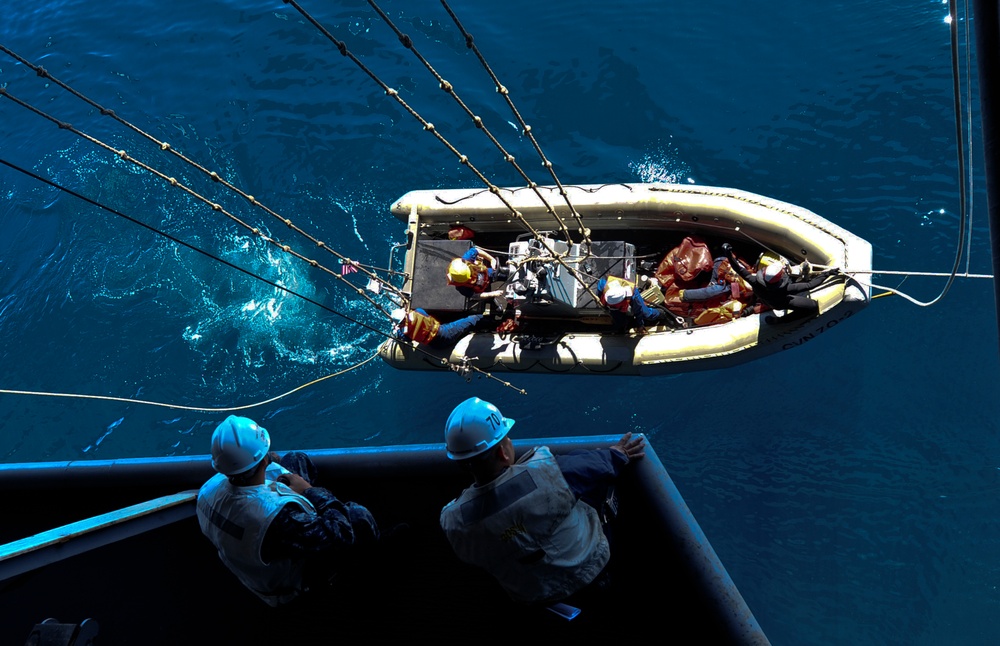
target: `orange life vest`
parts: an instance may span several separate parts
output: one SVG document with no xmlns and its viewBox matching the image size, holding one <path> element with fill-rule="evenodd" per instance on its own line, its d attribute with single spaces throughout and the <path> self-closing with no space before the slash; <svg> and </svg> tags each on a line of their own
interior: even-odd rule
<svg viewBox="0 0 1000 646">
<path fill-rule="evenodd" d="M 407 313 L 405 321 L 404 334 L 413 341 L 422 344 L 427 344 L 437 336 L 440 328 L 440 322 L 431 316 L 422 314 L 416 311 L 411 311 Z"/>
<path fill-rule="evenodd" d="M 481 293 L 487 290 L 490 284 L 488 269 L 479 259 L 472 261 L 466 261 L 470 271 L 470 277 L 467 281 L 461 282 L 455 282 L 448 276 L 448 284 L 454 286 L 471 288 L 476 294 Z"/>
</svg>

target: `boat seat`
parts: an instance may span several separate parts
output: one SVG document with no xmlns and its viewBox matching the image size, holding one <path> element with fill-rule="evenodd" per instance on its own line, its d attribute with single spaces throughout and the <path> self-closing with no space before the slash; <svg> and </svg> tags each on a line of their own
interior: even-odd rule
<svg viewBox="0 0 1000 646">
<path fill-rule="evenodd" d="M 439 240 L 420 238 L 417 242 L 413 272 L 411 302 L 413 309 L 422 308 L 431 313 L 438 314 L 478 312 L 485 308 L 482 301 L 468 299 L 458 292 L 454 286 L 448 284 L 446 278 L 448 267 L 452 260 L 464 254 L 474 244 L 469 240 Z"/>
</svg>

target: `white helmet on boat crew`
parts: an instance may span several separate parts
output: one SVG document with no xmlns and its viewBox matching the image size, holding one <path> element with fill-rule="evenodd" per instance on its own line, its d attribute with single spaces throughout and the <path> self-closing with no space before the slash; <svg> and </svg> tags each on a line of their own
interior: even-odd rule
<svg viewBox="0 0 1000 646">
<path fill-rule="evenodd" d="M 785 275 L 785 267 L 783 262 L 777 261 L 779 262 L 771 262 L 759 271 L 758 275 L 759 279 L 768 284 L 773 285 L 779 283 Z"/>
<path fill-rule="evenodd" d="M 445 440 L 448 457 L 453 460 L 462 460 L 482 454 L 505 438 L 516 420 L 504 417 L 496 406 L 477 397 L 473 397 L 464 401 L 454 408 L 447 421 L 445 428 Z"/>
<path fill-rule="evenodd" d="M 604 296 L 608 305 L 618 305 L 631 295 L 631 289 L 627 286 L 618 282 L 609 282 Z"/>
<path fill-rule="evenodd" d="M 257 466 L 269 451 L 270 439 L 267 430 L 248 418 L 230 415 L 214 431 L 211 444 L 212 466 L 219 473 L 228 476 L 244 473 Z"/>
</svg>

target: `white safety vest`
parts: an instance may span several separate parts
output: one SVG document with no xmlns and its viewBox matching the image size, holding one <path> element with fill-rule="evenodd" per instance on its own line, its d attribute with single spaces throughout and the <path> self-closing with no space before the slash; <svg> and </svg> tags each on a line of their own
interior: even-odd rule
<svg viewBox="0 0 1000 646">
<path fill-rule="evenodd" d="M 528 453 L 495 480 L 483 486 L 473 485 L 443 508 L 440 519 L 441 525 L 460 560 L 482 567 L 492 574 L 514 600 L 529 603 L 547 603 L 565 598 L 591 582 L 602 570 L 610 558 L 610 550 L 596 510 L 575 498 L 549 449 L 541 446 Z"/>
<path fill-rule="evenodd" d="M 276 606 L 294 599 L 303 589 L 302 575 L 304 563 L 300 560 L 280 559 L 265 564 L 261 556 L 261 549 L 266 531 L 280 510 L 287 504 L 299 504 L 304 510 L 316 512 L 310 501 L 283 484 L 270 479 L 263 485 L 243 487 L 233 486 L 225 475 L 217 474 L 206 482 L 199 491 L 197 506 L 197 517 L 202 531 L 216 547 L 220 558 L 243 584 L 271 606 Z M 273 478 L 270 464 L 267 478 Z"/>
</svg>

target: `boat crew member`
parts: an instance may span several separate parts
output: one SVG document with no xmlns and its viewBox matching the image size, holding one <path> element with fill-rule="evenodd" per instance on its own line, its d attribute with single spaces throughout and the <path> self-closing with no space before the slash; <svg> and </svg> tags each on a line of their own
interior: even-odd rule
<svg viewBox="0 0 1000 646">
<path fill-rule="evenodd" d="M 211 447 L 212 464 L 217 473 L 200 488 L 197 501 L 197 517 L 202 531 L 216 547 L 220 558 L 244 585 L 269 605 L 278 606 L 292 601 L 308 588 L 327 583 L 339 568 L 335 556 L 343 559 L 348 549 L 363 549 L 379 540 L 379 529 L 370 511 L 358 503 L 339 501 L 328 489 L 312 486 L 316 468 L 306 454 L 299 452 L 287 452 L 277 464 L 277 455 L 270 452 L 271 441 L 267 430 L 247 418 L 231 415 L 214 430 Z"/>
<path fill-rule="evenodd" d="M 434 317 L 430 315 L 422 308 L 408 311 L 399 308 L 392 312 L 392 317 L 397 325 L 396 333 L 398 338 L 415 342 L 437 348 L 446 348 L 451 346 L 468 333 L 483 319 L 483 315 L 477 314 L 467 316 L 451 322 L 442 324 Z"/>
<path fill-rule="evenodd" d="M 499 267 L 498 262 L 493 256 L 479 247 L 473 246 L 460 257 L 452 260 L 448 267 L 447 276 L 448 284 L 456 287 L 457 291 L 467 298 L 493 298 L 502 294 L 502 290 L 489 291 L 492 281 L 505 281 L 509 274 L 508 269 Z"/>
<path fill-rule="evenodd" d="M 696 302 L 705 301 L 720 297 L 726 297 L 739 298 L 739 279 L 736 274 L 731 268 L 732 263 L 725 257 L 714 258 L 711 276 L 707 286 L 698 288 L 680 289 L 678 294 L 683 302 Z M 732 295 L 734 291 L 738 293 L 734 296 Z"/>
<path fill-rule="evenodd" d="M 449 416 L 444 430 L 448 458 L 467 464 L 475 482 L 441 510 L 440 523 L 459 559 L 489 571 L 514 601 L 544 605 L 577 598 L 583 593 L 607 587 L 611 547 L 602 522 L 611 520 L 616 503 L 608 504 L 608 493 L 621 470 L 632 461 L 644 457 L 644 438 L 627 433 L 609 449 L 578 451 L 555 457 L 546 446 L 536 447 L 517 459 L 508 433 L 516 420 L 504 417 L 494 405 L 475 396 L 459 404 Z"/>
<path fill-rule="evenodd" d="M 647 322 L 656 322 L 666 319 L 670 314 L 665 310 L 648 306 L 633 282 L 618 277 L 610 276 L 599 280 L 596 286 L 602 304 L 607 307 L 617 327 L 624 327 L 628 321 L 627 315 L 630 313 L 634 318 L 637 327 L 643 328 Z"/>
<path fill-rule="evenodd" d="M 728 257 L 733 268 L 751 287 L 757 299 L 772 310 L 790 310 L 780 319 L 787 321 L 819 315 L 819 304 L 808 295 L 810 291 L 818 287 L 830 277 L 838 273 L 839 269 L 833 268 L 820 273 L 808 280 L 792 281 L 783 261 L 772 262 L 759 268 L 757 272 L 752 272 L 735 256 L 729 243 L 723 243 L 722 248 Z"/>
</svg>

